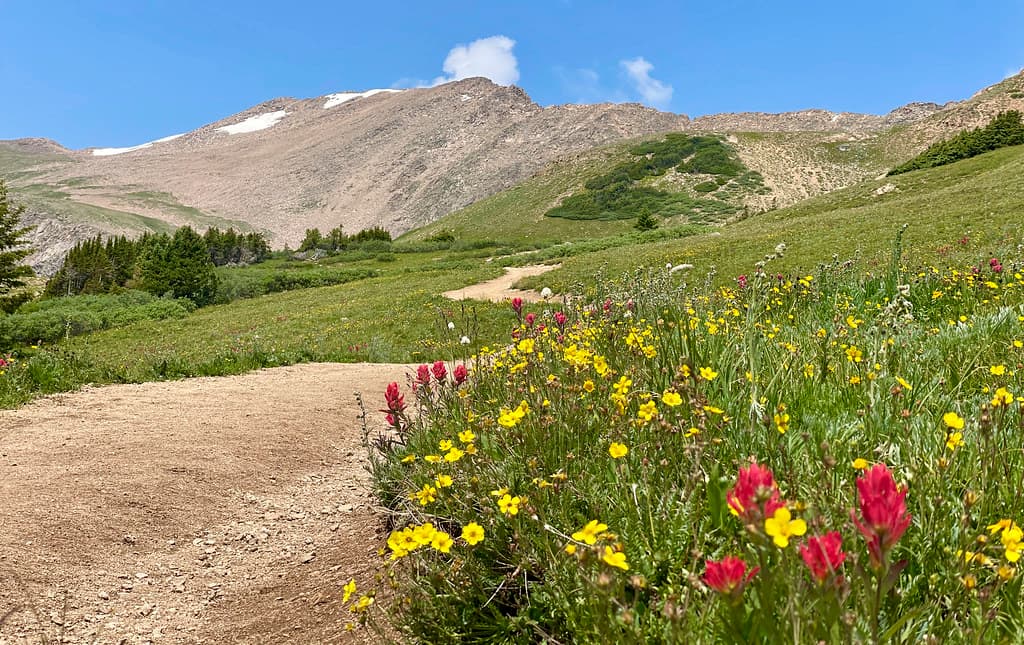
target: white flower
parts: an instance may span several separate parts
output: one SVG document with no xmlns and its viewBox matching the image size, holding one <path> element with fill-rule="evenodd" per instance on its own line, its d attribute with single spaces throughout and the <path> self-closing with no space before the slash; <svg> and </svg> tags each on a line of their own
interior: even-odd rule
<svg viewBox="0 0 1024 645">
<path fill-rule="evenodd" d="M 455 328 L 455 323 L 451 321 L 450 320 L 447 324 L 448 329 L 450 330 L 454 330 Z"/>
<path fill-rule="evenodd" d="M 544 287 L 541 291 L 540 296 L 545 299 L 550 298 L 553 294 L 552 290 L 548 287 Z"/>
<path fill-rule="evenodd" d="M 469 337 L 464 335 L 460 338 L 460 344 L 465 345 L 467 345 L 471 343 L 471 341 Z"/>
<path fill-rule="evenodd" d="M 673 267 L 669 270 L 670 275 L 679 271 L 693 269 L 695 265 L 691 264 L 683 263 L 685 264 L 680 264 Z"/>
</svg>

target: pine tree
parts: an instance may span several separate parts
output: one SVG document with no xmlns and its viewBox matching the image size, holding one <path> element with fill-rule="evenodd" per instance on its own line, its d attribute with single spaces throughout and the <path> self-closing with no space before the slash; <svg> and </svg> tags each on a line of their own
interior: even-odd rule
<svg viewBox="0 0 1024 645">
<path fill-rule="evenodd" d="M 648 231 L 658 228 L 658 223 L 656 219 L 646 207 L 642 207 L 640 211 L 636 222 L 634 228 L 640 231 Z"/>
<path fill-rule="evenodd" d="M 157 295 L 169 294 L 179 298 L 188 298 L 200 306 L 211 303 L 216 293 L 218 279 L 205 240 L 188 225 L 177 230 L 172 239 L 165 236 L 154 236 L 147 241 L 141 268 L 142 288 Z"/>
<path fill-rule="evenodd" d="M 32 228 L 20 226 L 20 219 L 25 207 L 11 203 L 4 180 L 0 180 L 0 295 L 6 294 L 13 289 L 26 285 L 24 278 L 34 275 L 31 267 L 21 264 L 22 260 L 28 256 L 32 251 L 28 246 L 29 242 L 24 237 Z"/>
</svg>

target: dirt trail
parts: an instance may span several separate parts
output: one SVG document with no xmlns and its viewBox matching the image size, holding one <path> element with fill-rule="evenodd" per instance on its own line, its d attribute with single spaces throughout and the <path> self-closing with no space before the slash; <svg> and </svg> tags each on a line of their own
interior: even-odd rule
<svg viewBox="0 0 1024 645">
<path fill-rule="evenodd" d="M 54 642 L 61 631 L 68 643 L 208 643 L 363 642 L 368 635 L 342 632 L 350 614 L 341 603 L 342 585 L 353 577 L 363 590 L 372 585 L 381 528 L 370 491 L 354 392 L 361 391 L 371 411 L 376 409 L 387 381 L 403 379 L 407 366 L 364 364 L 305 364 L 230 377 L 103 387 L 43 399 L 19 410 L 0 412 L 0 619 L 0 645 L 40 642 L 40 629 Z M 38 618 L 24 606 L 28 600 L 38 608 Z"/>
<path fill-rule="evenodd" d="M 460 289 L 448 291 L 441 295 L 454 300 L 477 299 L 498 302 L 518 297 L 528 302 L 538 302 L 543 300 L 539 292 L 531 290 L 514 289 L 513 285 L 522 278 L 540 275 L 559 268 L 560 264 L 553 265 L 533 265 L 518 267 L 506 267 L 504 276 Z"/>
</svg>

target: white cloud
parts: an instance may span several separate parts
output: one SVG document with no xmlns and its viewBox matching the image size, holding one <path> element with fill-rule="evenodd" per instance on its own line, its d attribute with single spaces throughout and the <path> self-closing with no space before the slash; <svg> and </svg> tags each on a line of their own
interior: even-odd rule
<svg viewBox="0 0 1024 645">
<path fill-rule="evenodd" d="M 485 77 L 500 85 L 510 85 L 516 83 L 519 79 L 518 61 L 513 52 L 515 41 L 505 36 L 497 35 L 476 40 L 466 45 L 457 45 L 450 50 L 443 64 L 444 76 L 437 77 L 432 84 L 436 85 L 471 77 Z"/>
<path fill-rule="evenodd" d="M 633 59 L 621 60 L 620 64 L 634 88 L 640 95 L 645 103 L 660 108 L 667 108 L 671 100 L 674 91 L 672 86 L 651 77 L 650 73 L 655 67 L 641 56 Z"/>
</svg>

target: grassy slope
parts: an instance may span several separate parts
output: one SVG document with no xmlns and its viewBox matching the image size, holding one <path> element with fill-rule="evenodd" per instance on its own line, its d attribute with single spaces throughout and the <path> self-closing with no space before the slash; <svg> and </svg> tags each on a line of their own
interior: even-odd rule
<svg viewBox="0 0 1024 645">
<path fill-rule="evenodd" d="M 810 268 L 837 255 L 844 260 L 859 252 L 868 262 L 887 258 L 896 233 L 904 223 L 911 225 L 903 239 L 911 259 L 930 260 L 941 247 L 953 245 L 951 252 L 977 255 L 985 244 L 994 244 L 1008 235 L 1019 242 L 1021 221 L 1024 216 L 1024 147 L 1014 147 L 990 153 L 952 165 L 864 183 L 726 226 L 712 234 L 639 246 L 628 252 L 617 249 L 568 258 L 560 270 L 544 275 L 544 283 L 556 288 L 587 280 L 600 268 L 612 276 L 640 265 L 658 266 L 688 262 L 696 265 L 699 272 L 715 266 L 723 278 L 751 272 L 753 263 L 783 241 L 788 248 L 785 258 L 775 266 L 780 270 Z M 973 240 L 966 248 L 954 243 L 966 234 Z M 878 195 L 876 190 L 890 184 L 897 189 Z"/>
</svg>

